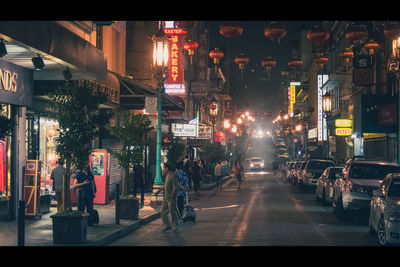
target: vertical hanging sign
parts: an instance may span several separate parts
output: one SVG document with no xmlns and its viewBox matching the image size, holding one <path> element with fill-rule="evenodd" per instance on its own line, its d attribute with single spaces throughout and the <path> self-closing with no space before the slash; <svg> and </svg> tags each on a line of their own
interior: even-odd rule
<svg viewBox="0 0 400 267">
<path fill-rule="evenodd" d="M 184 80 L 184 72 L 182 64 L 183 50 L 183 40 L 186 33 L 183 29 L 176 28 L 173 22 L 169 21 L 165 25 L 165 33 L 170 36 L 170 49 L 169 53 L 170 57 L 169 64 L 169 74 L 168 79 L 164 82 L 165 92 L 170 95 L 186 96 L 186 86 Z"/>
<path fill-rule="evenodd" d="M 325 119 L 323 115 L 322 104 L 322 97 L 326 91 L 322 89 L 324 83 L 328 80 L 329 76 L 330 75 L 325 74 L 323 75 L 318 75 L 317 87 L 318 93 L 317 91 L 318 99 L 318 141 L 326 141 L 327 139 L 327 132 L 326 117 Z"/>
</svg>

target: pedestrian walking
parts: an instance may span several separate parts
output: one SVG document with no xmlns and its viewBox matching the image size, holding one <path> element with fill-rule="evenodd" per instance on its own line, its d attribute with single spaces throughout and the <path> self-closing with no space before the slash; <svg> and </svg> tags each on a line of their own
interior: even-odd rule
<svg viewBox="0 0 400 267">
<path fill-rule="evenodd" d="M 192 177 L 194 185 L 194 191 L 196 195 L 197 197 L 199 193 L 198 191 L 200 187 L 201 179 L 201 171 L 199 166 L 198 165 L 197 161 L 195 161 L 193 162 L 192 173 Z"/>
<path fill-rule="evenodd" d="M 162 221 L 165 227 L 161 231 L 166 231 L 171 230 L 174 232 L 179 232 L 179 214 L 177 208 L 177 201 L 178 181 L 177 177 L 170 163 L 165 163 L 164 168 L 165 178 L 164 197 L 160 213 Z M 168 215 L 170 213 L 172 221 L 172 227 Z"/>
<path fill-rule="evenodd" d="M 180 162 L 176 164 L 176 173 L 178 181 L 178 185 L 177 202 L 178 209 L 180 217 L 182 218 L 184 209 L 187 186 L 187 184 L 188 180 L 187 175 L 182 169 L 183 162 Z"/>
<path fill-rule="evenodd" d="M 58 159 L 57 163 L 57 167 L 52 170 L 50 179 L 51 178 L 53 181 L 53 191 L 55 191 L 55 196 L 57 203 L 57 212 L 61 212 L 65 210 L 65 203 L 63 191 L 64 187 L 64 179 L 66 179 L 66 170 L 63 166 L 63 163 L 61 159 Z"/>
<path fill-rule="evenodd" d="M 88 165 L 76 173 L 74 181 L 74 189 L 78 189 L 78 210 L 85 213 L 85 207 L 87 213 L 91 213 L 93 209 L 93 201 L 97 190 L 95 182 L 94 177 L 90 170 L 90 168 Z"/>
<path fill-rule="evenodd" d="M 218 160 L 215 166 L 214 172 L 216 179 L 216 183 L 217 189 L 221 189 L 222 191 L 222 166 Z"/>
<path fill-rule="evenodd" d="M 183 167 L 183 171 L 187 174 L 188 180 L 188 185 L 190 192 L 192 189 L 192 165 L 189 159 L 187 157 L 184 161 Z"/>
<path fill-rule="evenodd" d="M 136 164 L 134 167 L 134 181 L 133 194 L 136 198 L 137 193 L 140 187 L 141 199 L 141 206 L 145 205 L 144 204 L 144 168 L 140 165 L 142 164 Z"/>
<path fill-rule="evenodd" d="M 240 189 L 241 184 L 243 180 L 242 179 L 243 172 L 243 168 L 240 161 L 237 161 L 237 163 L 235 169 L 235 173 L 237 184 L 237 189 Z"/>
</svg>

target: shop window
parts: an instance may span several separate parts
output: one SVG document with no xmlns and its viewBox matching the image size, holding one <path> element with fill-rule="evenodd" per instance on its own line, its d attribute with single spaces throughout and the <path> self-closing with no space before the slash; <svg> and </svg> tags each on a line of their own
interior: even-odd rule
<svg viewBox="0 0 400 267">
<path fill-rule="evenodd" d="M 4 200 L 8 200 L 10 197 L 11 190 L 10 189 L 10 177 L 11 179 L 10 166 L 11 162 L 10 161 L 10 137 L 7 137 L 3 139 L 0 139 L 0 201 Z M 0 113 L 4 116 L 10 117 L 10 109 L 11 109 L 10 105 L 0 105 Z"/>
<path fill-rule="evenodd" d="M 56 152 L 56 140 L 59 135 L 59 126 L 58 122 L 54 119 L 43 117 L 41 117 L 39 123 L 40 127 L 39 148 L 39 159 L 42 163 L 41 178 L 41 192 L 52 192 L 52 180 L 50 179 L 51 171 L 56 167 L 56 163 L 59 157 Z"/>
</svg>

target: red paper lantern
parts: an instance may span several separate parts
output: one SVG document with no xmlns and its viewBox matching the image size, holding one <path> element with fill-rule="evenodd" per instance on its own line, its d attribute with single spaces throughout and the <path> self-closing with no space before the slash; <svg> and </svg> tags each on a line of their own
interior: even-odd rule
<svg viewBox="0 0 400 267">
<path fill-rule="evenodd" d="M 299 59 L 295 56 L 294 56 L 289 60 L 288 65 L 288 66 L 294 69 L 300 67 L 302 64 L 302 60 Z"/>
<path fill-rule="evenodd" d="M 271 22 L 269 26 L 268 27 L 264 29 L 264 35 L 268 38 L 273 41 L 277 40 L 279 44 L 281 38 L 283 38 L 286 35 L 287 31 L 286 27 L 282 24 L 274 22 Z"/>
<path fill-rule="evenodd" d="M 315 46 L 320 47 L 325 44 L 328 39 L 329 39 L 330 35 L 329 31 L 325 29 L 321 26 L 320 25 L 316 25 L 307 33 L 307 37 Z"/>
<path fill-rule="evenodd" d="M 367 49 L 368 49 L 370 55 L 373 55 L 375 51 L 379 48 L 379 44 L 375 41 L 371 39 L 372 40 L 370 40 L 363 46 Z"/>
<path fill-rule="evenodd" d="M 189 40 L 188 42 L 184 44 L 184 49 L 186 49 L 187 50 L 190 57 L 190 64 L 192 64 L 192 57 L 194 54 L 194 50 L 198 48 L 199 44 L 195 41 L 193 41 Z"/>
<path fill-rule="evenodd" d="M 318 64 L 319 64 L 320 68 L 323 68 L 324 64 L 328 62 L 329 58 L 322 54 L 320 55 L 318 55 L 315 59 L 314 57 L 314 62 Z"/>
<path fill-rule="evenodd" d="M 193 55 L 194 54 L 194 50 L 198 48 L 199 44 L 195 41 L 193 41 L 189 40 L 188 42 L 184 44 L 184 49 L 188 50 L 189 54 L 189 55 Z"/>
<path fill-rule="evenodd" d="M 243 33 L 243 28 L 238 24 L 234 22 L 232 22 L 228 24 L 224 24 L 220 26 L 220 31 L 219 31 L 221 35 L 227 38 L 235 38 L 239 36 Z"/>
<path fill-rule="evenodd" d="M 363 26 L 359 25 L 350 25 L 348 29 L 346 34 L 346 38 L 351 41 L 355 43 L 360 43 L 364 41 L 368 36 L 368 32 Z"/>
<path fill-rule="evenodd" d="M 273 67 L 276 65 L 276 61 L 271 58 L 272 57 L 267 57 L 267 59 L 263 60 L 261 64 L 262 64 L 262 66 L 266 68 L 267 72 L 269 72 L 272 68 Z"/>
<path fill-rule="evenodd" d="M 347 64 L 351 61 L 349 60 L 354 57 L 354 55 L 353 51 L 349 50 L 349 48 L 345 48 L 345 50 L 339 55 L 340 57 L 345 59 L 345 63 Z"/>
<path fill-rule="evenodd" d="M 243 54 L 241 54 L 235 58 L 234 61 L 235 63 L 239 65 L 239 69 L 242 70 L 244 69 L 244 65 L 247 64 L 248 64 L 249 60 L 250 59 Z"/>
<path fill-rule="evenodd" d="M 209 54 L 210 58 L 214 59 L 214 64 L 219 64 L 219 60 L 223 58 L 224 54 L 221 50 L 218 49 L 220 48 L 216 48 L 212 50 L 211 50 Z"/>
</svg>

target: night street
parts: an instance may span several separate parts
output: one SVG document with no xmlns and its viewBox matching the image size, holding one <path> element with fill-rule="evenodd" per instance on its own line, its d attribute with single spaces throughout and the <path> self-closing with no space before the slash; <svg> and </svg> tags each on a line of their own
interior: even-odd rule
<svg viewBox="0 0 400 267">
<path fill-rule="evenodd" d="M 314 14 L 323 14 L 324 18 L 288 16 L 284 7 L 284 15 L 249 13 L 251 20 L 239 17 L 196 20 L 181 20 L 170 13 L 171 21 L 155 16 L 149 20 L 111 18 L 107 20 L 0 20 L 0 246 L 213 246 L 225 247 L 240 246 L 400 246 L 400 20 L 386 15 L 377 19 L 368 14 L 367 20 L 342 20 L 308 8 Z"/>
<path fill-rule="evenodd" d="M 315 202 L 312 193 L 301 193 L 296 187 L 273 178 L 272 171 L 246 173 L 246 179 L 240 190 L 237 190 L 235 182 L 228 182 L 223 188 L 223 192 L 214 190 L 202 191 L 200 199 L 192 202 L 197 214 L 196 222 L 187 222 L 181 225 L 180 233 L 161 233 L 162 223 L 160 219 L 156 220 L 148 225 L 114 242 L 109 246 L 377 246 L 376 237 L 368 234 L 368 216 L 359 216 L 352 222 L 340 222 L 332 212 L 332 208 Z"/>
</svg>

